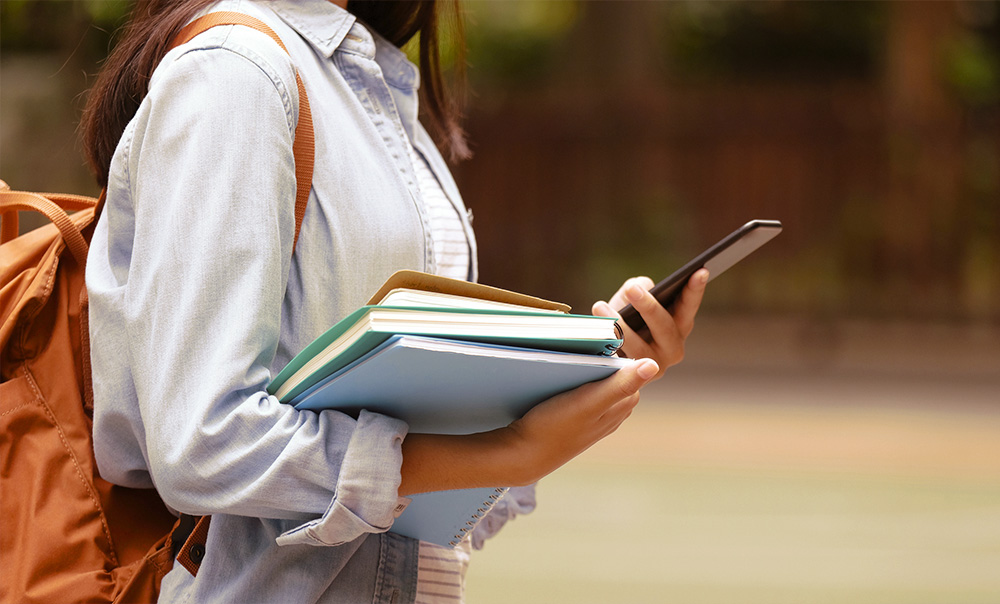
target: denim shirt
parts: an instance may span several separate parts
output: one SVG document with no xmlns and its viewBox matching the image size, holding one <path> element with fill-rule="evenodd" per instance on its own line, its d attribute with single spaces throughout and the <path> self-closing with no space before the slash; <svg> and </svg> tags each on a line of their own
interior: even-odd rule
<svg viewBox="0 0 1000 604">
<path fill-rule="evenodd" d="M 400 480 L 401 444 L 408 427 L 401 421 L 365 411 L 356 419 L 337 412 L 300 412 L 265 394 L 266 383 L 305 345 L 367 299 L 391 273 L 402 268 L 434 272 L 429 232 L 403 136 L 424 156 L 462 219 L 472 258 L 470 279 L 476 279 L 475 242 L 463 203 L 439 153 L 417 120 L 418 71 L 397 48 L 370 33 L 353 16 L 324 0 L 282 1 L 225 0 L 210 9 L 243 11 L 266 22 L 285 41 L 290 57 L 262 33 L 240 26 L 216 27 L 168 53 L 152 75 L 148 93 L 122 137 L 112 160 L 105 210 L 96 227 L 87 268 L 95 400 L 94 433 L 96 460 L 105 479 L 130 487 L 155 487 L 169 507 L 184 514 L 213 514 L 204 561 L 196 578 L 177 564 L 162 583 L 161 602 L 406 602 L 415 599 L 417 542 L 390 533 Z M 292 148 L 299 102 L 293 70 L 298 69 L 310 97 L 316 139 L 315 173 L 299 240 L 293 254 L 295 182 Z"/>
</svg>

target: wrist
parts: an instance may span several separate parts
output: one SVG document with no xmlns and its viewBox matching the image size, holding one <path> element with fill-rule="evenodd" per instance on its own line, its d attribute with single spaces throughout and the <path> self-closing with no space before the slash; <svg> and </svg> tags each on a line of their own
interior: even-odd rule
<svg viewBox="0 0 1000 604">
<path fill-rule="evenodd" d="M 537 445 L 521 430 L 518 421 L 509 425 L 484 434 L 493 441 L 498 450 L 497 467 L 503 478 L 502 486 L 527 486 L 535 483 L 548 472 L 539 471 L 539 462 L 543 457 Z"/>
<path fill-rule="evenodd" d="M 533 471 L 536 465 L 531 460 L 530 448 L 525 438 L 515 429 L 505 427 L 487 432 L 464 435 L 450 435 L 414 433 L 407 435 L 402 444 L 403 457 L 399 495 L 405 496 L 423 492 L 480 487 L 521 486 L 532 484 L 540 475 Z"/>
</svg>

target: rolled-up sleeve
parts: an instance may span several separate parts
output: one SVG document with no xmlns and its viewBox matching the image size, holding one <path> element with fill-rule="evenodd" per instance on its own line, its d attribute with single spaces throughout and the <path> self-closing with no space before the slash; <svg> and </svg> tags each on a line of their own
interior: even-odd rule
<svg viewBox="0 0 1000 604">
<path fill-rule="evenodd" d="M 153 483 L 169 507 L 188 514 L 225 514 L 296 520 L 306 523 L 280 537 L 281 544 L 335 545 L 390 528 L 400 479 L 401 443 L 408 427 L 403 422 L 368 412 L 356 418 L 332 411 L 306 412 L 281 403 L 265 392 L 278 343 L 294 233 L 295 177 L 292 151 L 297 97 L 290 62 L 255 60 L 225 47 L 189 51 L 159 71 L 126 139 L 125 165 L 109 186 L 109 200 L 88 268 L 96 405 L 94 430 L 98 462 L 104 477 L 119 484 L 142 486 Z"/>
<path fill-rule="evenodd" d="M 286 532 L 277 539 L 279 545 L 305 544 L 310 545 L 339 545 L 368 532 L 383 532 L 391 527 L 398 499 L 397 494 L 399 473 L 398 468 L 401 461 L 400 447 L 405 424 L 382 421 L 381 416 L 363 410 L 358 419 L 359 430 L 350 444 L 340 469 L 335 497 L 323 516 Z M 391 458 L 393 463 L 382 463 Z M 391 503 L 391 508 L 384 504 Z"/>
</svg>

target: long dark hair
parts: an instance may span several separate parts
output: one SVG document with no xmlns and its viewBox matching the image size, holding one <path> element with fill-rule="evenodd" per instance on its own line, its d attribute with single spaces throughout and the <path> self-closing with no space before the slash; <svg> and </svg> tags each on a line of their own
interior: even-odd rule
<svg viewBox="0 0 1000 604">
<path fill-rule="evenodd" d="M 104 64 L 88 97 L 81 124 L 85 154 L 99 185 L 106 186 L 111 158 L 120 138 L 148 91 L 148 83 L 154 69 L 169 49 L 170 44 L 181 28 L 198 13 L 217 0 L 137 0 L 119 41 Z M 452 161 L 469 157 L 469 151 L 461 125 L 461 93 L 464 86 L 464 34 L 457 0 L 444 1 L 378 0 L 349 0 L 347 9 L 393 44 L 401 47 L 419 33 L 419 59 L 421 75 L 421 100 L 431 133 Z M 455 63 L 453 81 L 446 88 L 441 65 L 439 38 L 443 9 L 450 9 L 454 18 L 453 33 L 459 55 Z"/>
</svg>

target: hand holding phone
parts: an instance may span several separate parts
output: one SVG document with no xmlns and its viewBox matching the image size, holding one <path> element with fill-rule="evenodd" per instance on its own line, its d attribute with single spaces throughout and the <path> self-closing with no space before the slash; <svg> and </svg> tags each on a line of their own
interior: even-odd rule
<svg viewBox="0 0 1000 604">
<path fill-rule="evenodd" d="M 769 220 L 752 220 L 700 254 L 672 274 L 655 285 L 650 291 L 663 307 L 670 310 L 674 302 L 692 275 L 702 267 L 709 269 L 709 282 L 713 279 L 760 247 L 781 232 L 782 226 L 779 221 Z M 618 311 L 626 324 L 642 337 L 648 341 L 650 336 L 647 326 L 638 312 L 630 304 Z"/>
</svg>

